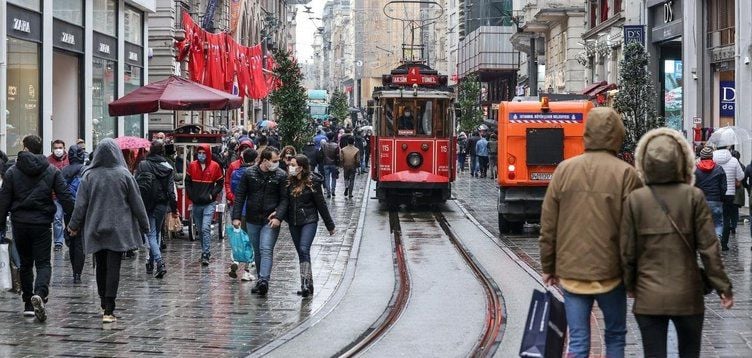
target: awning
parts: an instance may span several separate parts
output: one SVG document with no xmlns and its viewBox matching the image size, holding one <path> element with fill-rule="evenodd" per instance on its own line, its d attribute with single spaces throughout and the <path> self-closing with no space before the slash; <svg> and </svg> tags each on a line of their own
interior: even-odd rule
<svg viewBox="0 0 752 358">
<path fill-rule="evenodd" d="M 608 81 L 602 81 L 591 85 L 585 88 L 581 93 L 590 97 L 594 97 L 604 92 L 618 88 L 617 84 L 611 83 L 606 82 Z"/>
<path fill-rule="evenodd" d="M 602 85 L 607 84 L 607 81 L 601 81 L 591 84 L 581 91 L 581 94 L 586 95 L 590 95 L 590 92 Z"/>
</svg>

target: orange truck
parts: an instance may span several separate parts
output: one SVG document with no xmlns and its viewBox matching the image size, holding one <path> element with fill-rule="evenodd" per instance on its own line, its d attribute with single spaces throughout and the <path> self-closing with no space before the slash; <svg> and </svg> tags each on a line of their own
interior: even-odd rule
<svg viewBox="0 0 752 358">
<path fill-rule="evenodd" d="M 542 202 L 556 166 L 564 160 L 581 154 L 584 150 L 583 134 L 588 114 L 593 105 L 590 101 L 572 101 L 550 102 L 547 97 L 542 97 L 540 101 L 502 102 L 499 108 L 498 139 L 498 178 L 499 194 L 497 207 L 500 234 L 521 233 L 525 223 L 536 223 L 540 221 Z"/>
</svg>

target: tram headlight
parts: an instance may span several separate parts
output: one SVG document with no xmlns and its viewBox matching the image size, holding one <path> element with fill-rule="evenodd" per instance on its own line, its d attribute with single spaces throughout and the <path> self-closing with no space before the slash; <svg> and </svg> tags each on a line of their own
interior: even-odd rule
<svg viewBox="0 0 752 358">
<path fill-rule="evenodd" d="M 423 159 L 422 155 L 416 152 L 411 152 L 407 157 L 407 162 L 410 167 L 414 168 L 418 168 L 422 165 Z"/>
</svg>

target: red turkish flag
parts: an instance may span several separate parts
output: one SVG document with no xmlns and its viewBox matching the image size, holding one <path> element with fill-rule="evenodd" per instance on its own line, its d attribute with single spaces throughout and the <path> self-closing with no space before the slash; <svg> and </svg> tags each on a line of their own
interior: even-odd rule
<svg viewBox="0 0 752 358">
<path fill-rule="evenodd" d="M 268 90 L 262 69 L 262 54 L 261 45 L 256 45 L 250 48 L 249 47 L 250 59 L 250 80 L 251 98 L 258 99 L 265 98 L 268 94 Z"/>
<path fill-rule="evenodd" d="M 189 56 L 189 64 L 188 69 L 191 80 L 199 83 L 203 82 L 206 61 L 204 52 L 205 36 L 205 31 L 196 24 L 188 13 L 184 11 L 182 14 L 183 27 L 185 32 L 185 39 L 177 44 L 180 46 L 178 61 L 182 57 Z"/>
<path fill-rule="evenodd" d="M 226 47 L 224 34 L 215 34 L 207 33 L 205 34 L 208 46 L 207 57 L 207 64 L 203 84 L 219 90 L 225 90 L 225 85 Z"/>
<path fill-rule="evenodd" d="M 242 46 L 238 46 L 237 51 L 237 78 L 239 90 L 239 95 L 242 97 L 250 97 L 250 88 L 251 84 L 250 73 L 250 59 L 247 47 Z"/>
<path fill-rule="evenodd" d="M 271 92 L 275 91 L 280 85 L 279 79 L 277 75 L 273 73 L 265 72 L 264 74 L 268 90 Z M 275 72 L 277 67 L 277 64 L 274 59 L 270 53 L 266 60 L 266 68 L 268 71 Z"/>
<path fill-rule="evenodd" d="M 229 35 L 225 35 L 226 43 L 226 53 L 225 76 L 224 80 L 225 84 L 225 91 L 231 93 L 235 81 L 235 77 L 238 72 L 238 67 L 237 63 L 238 59 L 238 49 L 240 45 Z"/>
</svg>

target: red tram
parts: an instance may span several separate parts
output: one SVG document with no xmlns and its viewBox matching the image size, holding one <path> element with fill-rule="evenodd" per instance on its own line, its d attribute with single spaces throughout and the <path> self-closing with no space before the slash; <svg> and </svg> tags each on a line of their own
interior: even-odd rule
<svg viewBox="0 0 752 358">
<path fill-rule="evenodd" d="M 456 148 L 455 130 L 454 93 L 447 85 L 447 76 L 440 75 L 423 62 L 406 62 L 382 77 L 383 86 L 374 88 L 373 101 L 369 101 L 369 112 L 372 116 L 374 132 L 371 143 L 371 175 L 376 184 L 376 192 L 379 202 L 391 204 L 407 203 L 414 204 L 433 204 L 445 202 L 451 196 L 451 184 L 455 179 L 456 167 L 455 154 Z"/>
</svg>

